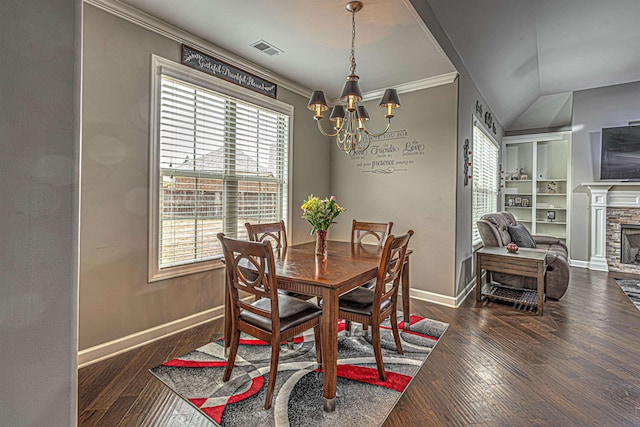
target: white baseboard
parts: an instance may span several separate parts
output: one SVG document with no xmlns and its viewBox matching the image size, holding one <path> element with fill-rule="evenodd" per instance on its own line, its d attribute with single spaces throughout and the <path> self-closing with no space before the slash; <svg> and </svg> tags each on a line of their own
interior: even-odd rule
<svg viewBox="0 0 640 427">
<path fill-rule="evenodd" d="M 608 264 L 606 260 L 606 259 L 599 257 L 592 257 L 590 261 L 589 262 L 588 267 L 590 270 L 603 271 L 607 272 L 609 271 Z"/>
<path fill-rule="evenodd" d="M 415 289 L 410 289 L 410 297 L 414 299 L 434 303 L 451 307 L 456 308 L 456 298 L 426 291 Z"/>
<path fill-rule="evenodd" d="M 433 303 L 455 308 L 459 307 L 464 302 L 467 297 L 475 288 L 475 277 L 467 285 L 463 291 L 457 296 L 453 297 L 417 289 L 410 289 L 410 297 L 419 300 Z"/>
<path fill-rule="evenodd" d="M 585 268 L 589 268 L 589 262 L 587 261 L 570 259 L 569 263 L 571 267 Z"/>
<path fill-rule="evenodd" d="M 464 302 L 471 292 L 475 290 L 475 285 L 476 279 L 474 278 L 468 284 L 465 288 L 456 298 L 456 308 L 458 307 Z"/>
<path fill-rule="evenodd" d="M 214 320 L 224 316 L 224 306 L 220 306 L 161 325 L 82 350 L 78 352 L 78 369 L 87 366 L 167 337 Z M 410 289 L 410 296 L 415 299 L 456 308 L 461 304 L 473 289 L 475 284 L 474 279 L 457 298 L 415 289 Z"/>
<path fill-rule="evenodd" d="M 211 321 L 224 316 L 224 306 L 220 306 L 199 313 L 161 325 L 142 331 L 108 342 L 82 350 L 78 352 L 78 369 L 117 355 L 189 329 Z"/>
</svg>

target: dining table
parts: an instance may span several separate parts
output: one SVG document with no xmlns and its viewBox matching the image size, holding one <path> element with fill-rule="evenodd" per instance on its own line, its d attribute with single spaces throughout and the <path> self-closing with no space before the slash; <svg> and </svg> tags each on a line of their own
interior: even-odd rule
<svg viewBox="0 0 640 427">
<path fill-rule="evenodd" d="M 274 250 L 274 260 L 278 289 L 306 295 L 320 297 L 322 301 L 321 333 L 324 410 L 331 413 L 335 408 L 337 377 L 338 339 L 338 301 L 339 297 L 377 277 L 377 271 L 382 253 L 382 246 L 329 240 L 327 244 L 327 255 L 315 255 L 315 242 L 302 243 Z M 409 321 L 409 272 L 407 255 L 402 277 L 403 315 L 406 329 L 410 328 Z M 229 297 L 226 292 L 225 301 L 225 318 L 224 347 L 230 346 L 231 328 L 230 317 L 231 313 Z"/>
</svg>

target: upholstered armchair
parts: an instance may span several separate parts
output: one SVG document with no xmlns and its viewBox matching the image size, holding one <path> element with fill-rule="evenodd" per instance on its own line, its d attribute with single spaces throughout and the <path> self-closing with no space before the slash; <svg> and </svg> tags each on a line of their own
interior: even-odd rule
<svg viewBox="0 0 640 427">
<path fill-rule="evenodd" d="M 552 236 L 534 235 L 535 249 L 545 251 L 547 267 L 546 278 L 546 294 L 548 298 L 559 300 L 567 290 L 570 275 L 569 271 L 568 252 L 566 245 L 559 239 Z M 476 223 L 485 247 L 502 247 L 512 242 L 512 237 L 509 231 L 509 226 L 514 227 L 518 225 L 514 216 L 508 212 L 486 214 Z M 536 279 L 532 278 L 497 272 L 491 274 L 494 280 L 504 285 L 521 288 L 536 289 Z"/>
</svg>

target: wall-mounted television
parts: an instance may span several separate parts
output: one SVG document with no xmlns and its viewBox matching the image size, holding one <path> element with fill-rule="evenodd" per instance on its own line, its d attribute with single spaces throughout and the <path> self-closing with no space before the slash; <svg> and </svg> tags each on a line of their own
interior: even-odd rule
<svg viewBox="0 0 640 427">
<path fill-rule="evenodd" d="M 604 128 L 602 130 L 601 169 L 600 179 L 605 180 L 640 180 L 640 125 L 636 126 L 631 126 Z"/>
</svg>

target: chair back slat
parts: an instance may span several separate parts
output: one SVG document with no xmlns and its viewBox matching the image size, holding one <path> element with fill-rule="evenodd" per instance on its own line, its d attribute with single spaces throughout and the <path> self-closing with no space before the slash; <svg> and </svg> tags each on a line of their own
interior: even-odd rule
<svg viewBox="0 0 640 427">
<path fill-rule="evenodd" d="M 272 223 L 258 224 L 245 223 L 249 238 L 248 240 L 260 242 L 269 240 L 275 243 L 275 249 L 286 249 L 288 245 L 286 231 L 284 221 L 282 221 Z"/>
<path fill-rule="evenodd" d="M 232 315 L 237 319 L 242 309 L 271 320 L 274 327 L 279 327 L 277 282 L 276 278 L 272 245 L 270 241 L 256 242 L 239 240 L 226 237 L 220 232 L 218 236 L 222 246 L 225 260 L 227 277 L 226 284 L 231 302 Z M 270 311 L 258 308 L 241 300 L 239 291 L 251 294 L 261 298 L 270 298 Z M 277 313 L 273 317 L 272 313 Z"/>
<path fill-rule="evenodd" d="M 377 246 L 382 246 L 391 232 L 393 222 L 384 223 L 374 222 L 368 222 L 358 221 L 354 219 L 352 222 L 351 242 L 359 244 L 362 243 L 363 239 L 368 236 L 373 236 L 376 240 Z"/>
<path fill-rule="evenodd" d="M 382 302 L 391 298 L 396 299 L 405 262 L 404 261 L 410 239 L 414 233 L 413 230 L 409 230 L 406 234 L 396 237 L 392 235 L 388 236 L 385 241 L 383 251 L 378 269 L 377 279 L 375 288 L 374 307 L 379 307 Z M 391 283 L 390 289 L 386 289 L 387 283 Z"/>
</svg>

